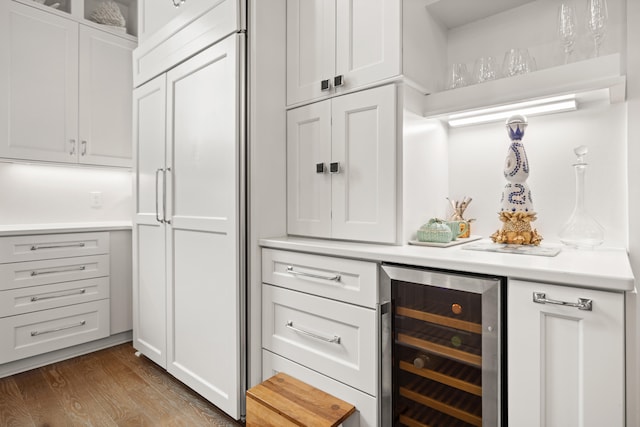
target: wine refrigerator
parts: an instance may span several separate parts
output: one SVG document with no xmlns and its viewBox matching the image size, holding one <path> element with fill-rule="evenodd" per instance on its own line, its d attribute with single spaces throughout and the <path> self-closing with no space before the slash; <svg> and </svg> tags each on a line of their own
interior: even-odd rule
<svg viewBox="0 0 640 427">
<path fill-rule="evenodd" d="M 385 409 L 381 411 L 384 425 L 419 427 L 494 427 L 506 426 L 506 365 L 506 331 L 505 325 L 506 313 L 503 306 L 506 284 L 505 278 L 386 264 L 381 265 L 381 295 L 391 300 L 387 334 L 381 334 L 381 378 Z"/>
</svg>

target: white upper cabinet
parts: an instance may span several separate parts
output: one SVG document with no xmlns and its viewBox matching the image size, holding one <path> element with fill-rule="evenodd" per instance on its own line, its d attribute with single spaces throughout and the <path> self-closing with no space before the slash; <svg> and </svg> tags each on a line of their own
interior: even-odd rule
<svg viewBox="0 0 640 427">
<path fill-rule="evenodd" d="M 63 17 L 52 15 L 18 3 L 4 1 L 2 7 L 7 9 L 6 13 L 0 14 L 2 21 L 0 43 L 0 73 L 2 77 L 0 89 L 0 156 L 5 157 L 62 162 L 77 161 L 78 87 L 78 24 Z"/>
<path fill-rule="evenodd" d="M 187 1 L 181 4 L 180 0 L 166 0 L 162 1 L 154 0 L 139 0 L 138 5 L 138 39 L 141 44 L 151 35 L 169 22 L 178 15 L 188 9 L 196 0 Z"/>
<path fill-rule="evenodd" d="M 130 167 L 132 154 L 131 132 L 132 112 L 131 92 L 133 83 L 131 71 L 131 60 L 132 51 L 135 47 L 135 43 L 102 31 L 80 25 L 79 101 L 79 162 L 83 163 Z"/>
<path fill-rule="evenodd" d="M 401 74 L 400 13 L 400 0 L 354 0 L 349 2 L 332 0 L 287 0 L 287 104 L 291 105 L 324 97 L 346 91 Z"/>
<path fill-rule="evenodd" d="M 34 7 L 11 1 L 2 3 L 7 12 L 0 14 L 2 21 L 0 33 L 0 157 L 29 160 L 128 167 L 131 163 L 131 54 L 136 42 L 131 37 L 97 29 L 99 25 L 79 23 L 66 13 L 51 11 L 44 7 Z"/>
<path fill-rule="evenodd" d="M 382 87 L 355 93 L 290 110 L 288 114 L 287 144 L 288 196 L 288 234 L 355 240 L 392 243 L 396 242 L 396 133 L 397 129 L 396 108 L 396 85 L 388 85 Z"/>
</svg>

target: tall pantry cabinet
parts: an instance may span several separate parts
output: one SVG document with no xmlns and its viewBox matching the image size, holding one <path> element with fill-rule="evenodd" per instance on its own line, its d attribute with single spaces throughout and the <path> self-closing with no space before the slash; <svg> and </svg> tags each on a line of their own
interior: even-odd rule
<svg viewBox="0 0 640 427">
<path fill-rule="evenodd" d="M 134 153 L 135 175 L 133 240 L 134 274 L 134 347 L 232 417 L 240 418 L 240 406 L 243 326 L 241 316 L 243 308 L 242 269 L 241 199 L 242 117 L 242 47 L 244 35 L 232 35 L 214 43 L 206 49 L 177 64 L 134 90 Z M 235 12 L 233 6 L 219 11 L 215 5 L 212 13 Z M 236 2 L 227 0 L 216 4 L 226 7 Z"/>
</svg>

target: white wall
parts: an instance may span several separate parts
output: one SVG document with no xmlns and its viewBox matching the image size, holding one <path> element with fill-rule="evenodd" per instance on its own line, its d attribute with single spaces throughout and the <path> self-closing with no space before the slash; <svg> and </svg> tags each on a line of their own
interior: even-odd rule
<svg viewBox="0 0 640 427">
<path fill-rule="evenodd" d="M 250 224 L 248 244 L 249 270 L 248 278 L 249 298 L 248 388 L 262 381 L 261 331 L 261 254 L 258 239 L 286 234 L 286 171 L 285 54 L 286 4 L 284 0 L 259 1 L 251 0 L 249 4 L 249 129 L 249 206 Z"/>
<path fill-rule="evenodd" d="M 602 103 L 583 105 L 575 112 L 533 117 L 529 117 L 529 125 L 523 139 L 531 169 L 528 181 L 538 219 L 532 224 L 542 235 L 545 242 L 559 242 L 558 234 L 564 223 L 571 215 L 575 202 L 575 177 L 572 165 L 575 161 L 574 146 L 588 145 L 586 184 L 586 209 L 605 229 L 605 246 L 625 247 L 627 243 L 626 105 Z M 497 214 L 500 208 L 501 193 L 506 181 L 503 175 L 503 166 L 510 142 L 503 122 L 449 130 L 450 195 L 455 198 L 472 197 L 467 217 L 478 219 L 472 226 L 472 232 L 487 237 L 501 227 Z"/>
<path fill-rule="evenodd" d="M 635 277 L 640 277 L 640 210 L 640 72 L 640 24 L 640 3 L 636 0 L 627 0 L 627 7 L 628 36 L 627 45 L 627 82 L 628 132 L 627 136 L 628 154 L 629 217 L 629 253 Z M 640 299 L 636 293 L 627 295 L 627 427 L 640 426 L 640 340 L 638 336 L 640 332 Z"/>
<path fill-rule="evenodd" d="M 116 221 L 130 221 L 132 212 L 132 175 L 130 171 L 121 170 L 37 164 L 7 163 L 0 162 L 0 225 L 93 222 Z M 91 207 L 90 192 L 101 191 L 102 207 Z"/>
</svg>

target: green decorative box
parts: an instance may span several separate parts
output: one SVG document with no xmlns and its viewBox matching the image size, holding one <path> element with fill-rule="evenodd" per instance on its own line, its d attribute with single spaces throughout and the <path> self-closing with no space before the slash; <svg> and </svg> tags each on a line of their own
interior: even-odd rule
<svg viewBox="0 0 640 427">
<path fill-rule="evenodd" d="M 436 218 L 432 218 L 417 231 L 417 240 L 423 242 L 428 242 L 447 243 L 451 241 L 453 236 L 451 230 L 444 220 Z"/>
</svg>

